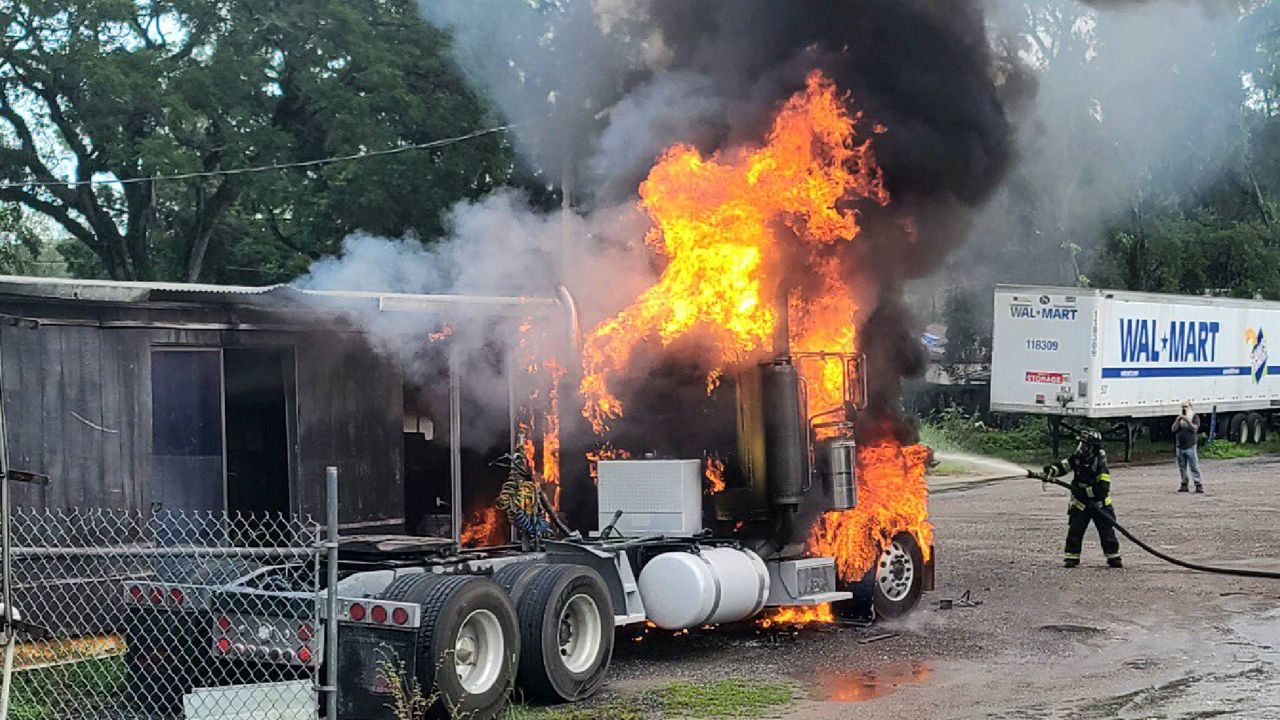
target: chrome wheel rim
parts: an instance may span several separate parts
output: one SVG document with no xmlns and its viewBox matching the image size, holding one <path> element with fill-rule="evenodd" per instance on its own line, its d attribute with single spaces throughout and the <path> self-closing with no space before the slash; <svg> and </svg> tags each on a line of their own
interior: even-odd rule
<svg viewBox="0 0 1280 720">
<path fill-rule="evenodd" d="M 488 610 L 478 609 L 469 614 L 460 626 L 454 644 L 455 669 L 462 688 L 470 694 L 481 694 L 492 688 L 500 676 L 505 652 L 505 645 L 501 625 L 495 615 Z"/>
<path fill-rule="evenodd" d="M 881 554 L 876 571 L 877 583 L 881 592 L 888 600 L 896 602 L 905 599 L 910 592 L 915 574 L 914 562 L 910 554 L 902 543 L 896 540 Z"/>
<path fill-rule="evenodd" d="M 590 596 L 585 594 L 576 594 L 566 603 L 560 614 L 558 626 L 558 649 L 562 663 L 571 673 L 582 673 L 589 669 L 594 663 L 600 651 L 602 628 L 598 606 Z"/>
</svg>

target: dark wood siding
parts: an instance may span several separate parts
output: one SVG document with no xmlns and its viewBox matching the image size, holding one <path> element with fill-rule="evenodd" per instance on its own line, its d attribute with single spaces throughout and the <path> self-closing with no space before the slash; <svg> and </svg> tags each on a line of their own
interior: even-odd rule
<svg viewBox="0 0 1280 720">
<path fill-rule="evenodd" d="M 335 337 L 313 334 L 302 339 L 309 352 L 298 354 L 298 440 L 301 476 L 297 483 L 301 511 L 322 515 L 325 466 L 336 465 L 340 472 L 340 521 L 346 524 L 363 523 L 368 531 L 399 531 L 403 523 L 403 384 L 400 374 L 370 350 L 363 340 L 352 336 Z"/>
<path fill-rule="evenodd" d="M 293 348 L 295 388 L 287 389 L 289 427 L 291 506 L 322 519 L 325 466 L 338 465 L 341 479 L 340 521 L 382 532 L 398 531 L 403 520 L 402 377 L 396 369 L 373 353 L 358 333 L 309 329 L 231 330 L 139 327 L 157 322 L 155 310 L 65 302 L 46 307 L 35 301 L 0 302 L 0 312 L 55 320 L 36 329 L 0 325 L 0 357 L 10 458 L 14 467 L 50 475 L 49 488 L 15 486 L 15 503 L 36 508 L 86 507 L 147 510 L 158 495 L 152 486 L 151 350 L 156 347 L 268 347 Z M 178 311 L 168 309 L 169 323 Z"/>
</svg>

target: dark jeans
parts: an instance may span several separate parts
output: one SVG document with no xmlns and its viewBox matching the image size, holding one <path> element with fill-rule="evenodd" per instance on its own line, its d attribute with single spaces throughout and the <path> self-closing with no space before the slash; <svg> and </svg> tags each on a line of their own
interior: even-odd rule
<svg viewBox="0 0 1280 720">
<path fill-rule="evenodd" d="M 1181 478 L 1181 487 L 1187 487 L 1189 480 L 1194 480 L 1195 486 L 1201 487 L 1202 483 L 1201 474 L 1198 463 L 1197 447 L 1179 448 L 1176 451 L 1177 463 Z"/>
<path fill-rule="evenodd" d="M 1069 530 L 1065 548 L 1065 558 L 1069 560 L 1078 560 L 1080 556 L 1084 534 L 1089 524 L 1093 519 L 1090 513 L 1086 510 L 1080 510 L 1073 507 L 1069 511 Z M 1094 521 L 1104 553 L 1107 559 L 1120 558 L 1120 548 L 1118 539 L 1114 528 L 1110 523 Z M 1111 506 L 1105 506 L 1102 512 L 1114 520 L 1116 516 Z"/>
</svg>

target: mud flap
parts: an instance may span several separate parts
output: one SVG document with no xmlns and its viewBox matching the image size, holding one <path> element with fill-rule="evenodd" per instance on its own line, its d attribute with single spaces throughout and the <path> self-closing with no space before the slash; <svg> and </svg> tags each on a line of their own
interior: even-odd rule
<svg viewBox="0 0 1280 720">
<path fill-rule="evenodd" d="M 922 582 L 922 590 L 926 592 L 935 590 L 935 570 L 936 550 L 935 546 L 930 545 L 929 552 L 929 558 L 924 564 Z"/>
</svg>

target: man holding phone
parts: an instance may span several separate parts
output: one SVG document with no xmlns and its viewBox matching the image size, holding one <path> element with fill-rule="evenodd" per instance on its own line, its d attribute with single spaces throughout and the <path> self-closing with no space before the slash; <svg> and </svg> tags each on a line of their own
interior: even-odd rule
<svg viewBox="0 0 1280 720">
<path fill-rule="evenodd" d="M 1197 445 L 1199 424 L 1198 417 L 1194 414 L 1190 401 L 1183 401 L 1181 408 L 1181 414 L 1174 420 L 1171 429 L 1175 436 L 1177 462 L 1181 478 L 1180 492 L 1189 492 L 1189 480 L 1193 479 L 1196 493 L 1204 493 L 1198 461 Z"/>
</svg>

